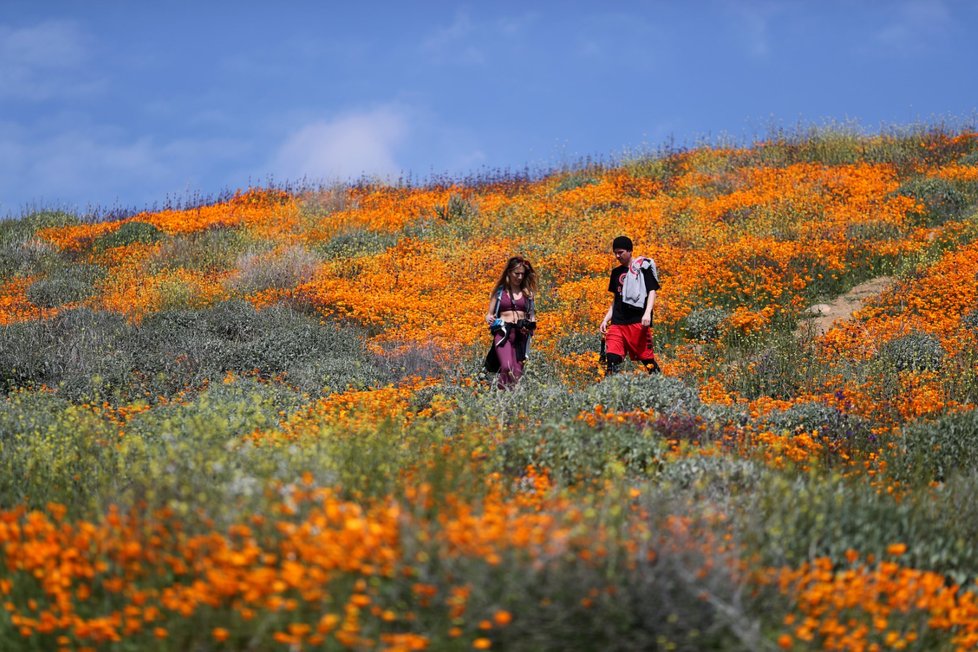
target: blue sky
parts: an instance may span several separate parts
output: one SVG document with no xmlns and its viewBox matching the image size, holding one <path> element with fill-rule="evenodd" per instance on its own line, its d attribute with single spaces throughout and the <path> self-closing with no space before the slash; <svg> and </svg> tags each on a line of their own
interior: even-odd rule
<svg viewBox="0 0 978 652">
<path fill-rule="evenodd" d="M 587 156 L 606 160 L 662 148 L 728 140 L 749 143 L 774 129 L 843 123 L 868 132 L 926 124 L 974 125 L 978 109 L 978 3 L 973 0 L 816 1 L 546 2 L 197 1 L 1 0 L 0 5 L 0 217 L 35 208 L 103 209 L 134 208 L 273 181 L 333 182 L 361 178 L 425 180 L 433 175 L 466 176 L 488 170 L 537 170 L 574 163 Z"/>
</svg>

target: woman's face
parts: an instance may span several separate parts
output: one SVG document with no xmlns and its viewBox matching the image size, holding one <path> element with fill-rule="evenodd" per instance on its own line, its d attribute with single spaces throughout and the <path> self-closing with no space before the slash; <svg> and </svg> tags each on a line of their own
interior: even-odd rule
<svg viewBox="0 0 978 652">
<path fill-rule="evenodd" d="M 511 270 L 508 280 L 510 284 L 516 286 L 521 286 L 526 274 L 526 268 L 522 265 L 518 265 Z"/>
</svg>

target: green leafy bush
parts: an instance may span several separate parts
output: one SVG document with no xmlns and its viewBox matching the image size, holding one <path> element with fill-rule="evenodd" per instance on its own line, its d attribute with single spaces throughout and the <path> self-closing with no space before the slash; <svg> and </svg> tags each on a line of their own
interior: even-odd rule
<svg viewBox="0 0 978 652">
<path fill-rule="evenodd" d="M 279 378 L 306 391 L 317 393 L 342 390 L 348 387 L 363 388 L 390 381 L 373 356 L 366 351 L 363 334 L 352 327 L 320 321 L 282 305 L 258 311 L 246 302 L 238 300 L 221 303 L 210 309 L 179 309 L 154 313 L 136 327 L 117 314 L 80 308 L 61 313 L 51 320 L 22 322 L 0 328 L 0 384 L 5 389 L 44 385 L 55 388 L 73 400 L 111 396 L 136 398 L 145 394 L 166 396 L 222 378 L 229 372 L 266 378 Z"/>
<path fill-rule="evenodd" d="M 252 239 L 244 228 L 216 227 L 197 232 L 177 236 L 164 240 L 159 251 L 153 255 L 149 262 L 149 269 L 155 273 L 161 270 L 181 268 L 207 272 L 231 269 L 248 247 L 254 246 Z"/>
<path fill-rule="evenodd" d="M 728 384 L 739 393 L 752 399 L 764 396 L 780 399 L 790 398 L 806 388 L 815 386 L 825 371 L 820 365 L 809 339 L 796 337 L 791 333 L 776 332 L 758 341 L 748 341 L 742 359 L 736 362 L 728 376 Z"/>
<path fill-rule="evenodd" d="M 919 215 L 922 225 L 929 226 L 939 225 L 949 220 L 955 220 L 960 218 L 975 199 L 973 191 L 969 192 L 966 185 L 960 182 L 939 178 L 929 177 L 919 177 L 904 184 L 895 192 L 900 195 L 911 197 L 922 204 L 923 208 Z"/>
<path fill-rule="evenodd" d="M 958 164 L 963 165 L 978 165 L 978 149 L 962 156 L 957 162 Z"/>
<path fill-rule="evenodd" d="M 32 212 L 19 219 L 0 220 L 0 246 L 13 242 L 18 243 L 31 239 L 40 229 L 49 228 L 71 226 L 79 223 L 78 218 L 67 212 L 55 210 L 45 210 Z"/>
<path fill-rule="evenodd" d="M 707 341 L 716 341 L 723 333 L 723 324 L 728 316 L 727 312 L 719 308 L 712 307 L 692 311 L 684 320 L 684 332 L 688 339 Z"/>
<path fill-rule="evenodd" d="M 469 219 L 478 214 L 478 209 L 474 203 L 458 194 L 453 193 L 450 197 L 446 205 L 435 207 L 435 215 L 440 219 L 447 222 L 452 222 Z"/>
<path fill-rule="evenodd" d="M 833 446 L 838 450 L 850 454 L 856 451 L 864 453 L 876 452 L 880 446 L 877 438 L 872 432 L 871 423 L 860 417 L 848 414 L 834 407 L 816 402 L 807 402 L 794 405 L 784 410 L 777 410 L 770 413 L 763 419 L 766 426 L 777 431 L 795 434 L 814 434 Z"/>
<path fill-rule="evenodd" d="M 557 344 L 557 350 L 562 354 L 576 354 L 595 353 L 599 352 L 601 339 L 599 335 L 593 332 L 573 332 L 561 338 Z"/>
<path fill-rule="evenodd" d="M 601 404 L 606 411 L 613 411 L 654 410 L 662 414 L 681 413 L 689 413 L 696 414 L 701 405 L 697 392 L 678 379 L 660 374 L 616 374 L 582 390 L 579 394 L 579 401 L 585 409 L 590 409 L 596 404 Z"/>
<path fill-rule="evenodd" d="M 888 222 L 882 221 L 870 221 L 868 222 L 858 222 L 850 224 L 846 227 L 846 237 L 850 240 L 875 241 L 886 241 L 895 240 L 903 237 L 903 233 L 901 229 L 898 225 Z"/>
<path fill-rule="evenodd" d="M 325 243 L 315 249 L 316 253 L 326 259 L 349 258 L 380 253 L 397 243 L 398 238 L 396 234 L 378 232 L 368 229 L 360 228 L 338 234 Z"/>
<path fill-rule="evenodd" d="M 229 286 L 235 291 L 245 294 L 271 289 L 285 289 L 292 288 L 311 279 L 321 260 L 316 255 L 298 244 L 272 256 L 262 253 L 251 253 L 240 256 L 237 261 L 237 275 L 229 282 Z"/>
<path fill-rule="evenodd" d="M 6 390 L 22 387 L 43 385 L 58 389 L 62 395 L 75 400 L 91 398 L 104 391 L 123 387 L 128 380 L 132 362 L 129 350 L 130 327 L 120 315 L 82 308 L 61 312 L 50 320 L 29 321 L 0 327 L 0 385 Z"/>
<path fill-rule="evenodd" d="M 880 349 L 877 355 L 882 361 L 900 371 L 937 370 L 941 368 L 945 354 L 943 347 L 938 339 L 929 333 L 915 332 L 886 342 Z"/>
<path fill-rule="evenodd" d="M 11 240 L 0 244 L 0 278 L 10 278 L 20 276 L 31 276 L 47 273 L 61 264 L 61 255 L 56 248 L 41 239 L 32 236 L 22 240 Z"/>
<path fill-rule="evenodd" d="M 7 506 L 22 504 L 41 509 L 50 501 L 60 502 L 75 511 L 104 506 L 119 490 L 122 459 L 114 443 L 118 437 L 118 426 L 99 417 L 88 408 L 72 405 L 69 401 L 46 392 L 17 392 L 0 401 L 0 504 Z"/>
<path fill-rule="evenodd" d="M 116 230 L 95 239 L 92 245 L 95 251 L 103 251 L 107 249 L 139 243 L 150 244 L 162 240 L 165 236 L 155 225 L 145 222 L 133 221 L 124 223 Z"/>
<path fill-rule="evenodd" d="M 555 192 L 559 193 L 575 189 L 586 186 L 598 184 L 600 180 L 594 176 L 582 172 L 569 175 L 562 179 L 555 187 Z"/>
<path fill-rule="evenodd" d="M 971 410 L 963 413 L 947 414 L 934 421 L 916 423 L 907 427 L 898 441 L 896 449 L 891 451 L 887 459 L 887 469 L 894 478 L 901 482 L 917 484 L 948 480 L 953 474 L 964 474 L 973 475 L 978 473 L 978 411 Z"/>
<path fill-rule="evenodd" d="M 104 275 L 104 269 L 98 266 L 77 264 L 70 267 L 58 270 L 49 277 L 36 280 L 27 288 L 26 297 L 33 305 L 43 308 L 55 308 L 65 304 L 79 302 L 89 298 L 95 294 L 95 282 Z"/>
<path fill-rule="evenodd" d="M 739 529 L 742 542 L 760 555 L 766 566 L 796 566 L 817 556 L 828 556 L 840 566 L 845 566 L 847 550 L 856 550 L 864 560 L 871 555 L 878 559 L 887 559 L 887 546 L 894 543 L 912 544 L 900 561 L 904 566 L 943 573 L 955 581 L 965 583 L 978 576 L 978 548 L 970 544 L 978 534 L 978 502 L 973 500 L 978 475 L 963 476 L 940 492 L 924 490 L 898 495 L 880 491 L 868 483 L 832 476 L 798 476 L 794 478 L 768 473 L 743 500 L 739 510 L 744 518 Z"/>
<path fill-rule="evenodd" d="M 365 348 L 363 335 L 357 329 L 331 322 L 325 323 L 280 304 L 258 312 L 246 301 L 233 300 L 220 303 L 208 309 L 164 311 L 147 317 L 138 328 L 133 347 L 135 366 L 140 375 L 154 390 L 170 393 L 182 389 L 181 385 L 194 386 L 208 379 L 220 378 L 228 372 L 257 375 L 266 378 L 282 377 L 290 384 L 310 392 L 337 391 L 350 386 L 362 388 L 378 383 L 383 378 Z"/>
<path fill-rule="evenodd" d="M 978 308 L 963 315 L 961 321 L 963 326 L 974 334 L 978 335 Z"/>
<path fill-rule="evenodd" d="M 26 294 L 27 298 L 33 305 L 43 308 L 53 308 L 69 303 L 79 302 L 89 297 L 95 292 L 91 284 L 74 277 L 56 277 L 34 281 L 28 289 Z"/>
</svg>

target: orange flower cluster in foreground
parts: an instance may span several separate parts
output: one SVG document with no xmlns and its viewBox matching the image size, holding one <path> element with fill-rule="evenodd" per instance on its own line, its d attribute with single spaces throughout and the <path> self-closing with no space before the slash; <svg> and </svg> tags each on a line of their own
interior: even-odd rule
<svg viewBox="0 0 978 652">
<path fill-rule="evenodd" d="M 320 646 L 329 638 L 350 649 L 368 647 L 389 650 L 425 649 L 427 636 L 414 628 L 424 614 L 445 612 L 460 636 L 491 641 L 491 629 L 506 626 L 514 616 L 504 611 L 469 613 L 468 601 L 473 588 L 463 582 L 449 585 L 432 575 L 435 565 L 468 558 L 494 567 L 507 555 L 527 556 L 542 563 L 574 554 L 586 560 L 602 553 L 604 533 L 584 524 L 584 512 L 567 499 L 553 496 L 545 477 L 530 472 L 522 494 L 509 498 L 493 487 L 478 507 L 450 496 L 432 520 L 410 505 L 428 505 L 434 498 L 425 483 L 409 491 L 405 503 L 386 498 L 368 507 L 341 499 L 335 492 L 302 483 L 285 488 L 276 513 L 252 515 L 219 531 L 197 534 L 185 530 L 180 517 L 166 509 L 143 517 L 110 511 L 101 522 L 67 521 L 64 507 L 51 503 L 44 512 L 17 509 L 0 512 L 0 557 L 6 570 L 0 588 L 4 611 L 22 637 L 68 649 L 84 649 L 114 642 L 176 636 L 179 625 L 218 612 L 246 624 L 261 616 L 279 628 L 267 635 L 282 644 Z M 235 633 L 219 627 L 211 633 L 216 642 L 228 641 Z M 390 594 L 406 578 L 411 595 Z"/>
<path fill-rule="evenodd" d="M 831 559 L 820 558 L 797 569 L 772 570 L 763 581 L 772 583 L 793 600 L 795 608 L 784 620 L 790 631 L 778 640 L 784 649 L 817 645 L 822 649 L 852 652 L 912 649 L 932 649 L 922 639 L 929 630 L 949 633 L 956 650 L 964 651 L 978 648 L 978 596 L 951 583 L 941 574 L 905 567 L 893 561 L 859 563 L 859 553 L 849 550 L 848 557 L 851 568 L 834 570 Z M 898 558 L 906 549 L 905 544 L 892 544 L 887 553 Z M 908 630 L 903 628 L 916 613 L 923 626 Z"/>
</svg>

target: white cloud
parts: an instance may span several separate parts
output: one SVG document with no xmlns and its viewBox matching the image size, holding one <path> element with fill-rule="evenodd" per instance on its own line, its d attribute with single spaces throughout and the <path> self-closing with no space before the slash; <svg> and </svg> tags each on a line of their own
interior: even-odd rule
<svg viewBox="0 0 978 652">
<path fill-rule="evenodd" d="M 486 63 L 488 57 L 484 49 L 477 43 L 478 39 L 476 27 L 472 22 L 467 13 L 459 12 L 449 26 L 440 28 L 433 32 L 422 44 L 422 49 L 440 63 L 460 63 L 480 65 Z"/>
<path fill-rule="evenodd" d="M 398 147 L 407 137 L 409 129 L 408 119 L 403 112 L 391 107 L 383 107 L 369 111 L 344 115 L 329 121 L 318 121 L 303 126 L 290 135 L 277 151 L 271 167 L 276 176 L 281 175 L 286 179 L 295 180 L 305 177 L 311 180 L 348 180 L 363 176 L 388 177 L 401 171 L 394 156 Z"/>
<path fill-rule="evenodd" d="M 118 204 L 140 206 L 165 199 L 165 195 L 198 190 L 215 193 L 221 188 L 200 188 L 201 179 L 216 166 L 228 164 L 247 153 L 244 143 L 226 139 L 196 140 L 178 138 L 164 143 L 149 137 L 128 138 L 111 128 L 79 128 L 50 133 L 41 133 L 9 124 L 0 124 L 0 215 L 15 214 L 24 207 L 36 204 L 43 206 L 68 204 L 79 209 L 91 205 L 107 208 Z"/>
<path fill-rule="evenodd" d="M 771 25 L 778 13 L 783 10 L 784 6 L 765 0 L 758 0 L 750 2 L 732 1 L 728 2 L 726 6 L 733 14 L 735 18 L 733 25 L 737 37 L 741 42 L 749 55 L 758 58 L 767 57 L 771 52 L 770 36 L 771 30 Z"/>
<path fill-rule="evenodd" d="M 912 55 L 939 43 L 942 38 L 952 26 L 951 12 L 946 4 L 940 0 L 913 0 L 894 6 L 887 12 L 888 22 L 875 33 L 873 40 L 881 50 L 903 55 Z"/>
<path fill-rule="evenodd" d="M 0 97 L 36 101 L 88 93 L 100 87 L 101 83 L 86 73 L 84 67 L 89 58 L 88 39 L 84 32 L 73 23 L 61 21 L 50 21 L 30 27 L 16 28 L 0 25 Z"/>
</svg>

